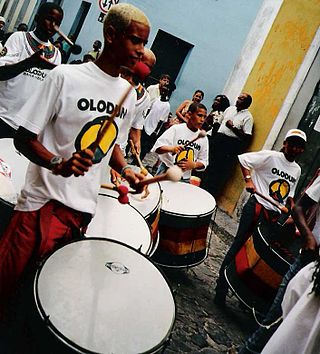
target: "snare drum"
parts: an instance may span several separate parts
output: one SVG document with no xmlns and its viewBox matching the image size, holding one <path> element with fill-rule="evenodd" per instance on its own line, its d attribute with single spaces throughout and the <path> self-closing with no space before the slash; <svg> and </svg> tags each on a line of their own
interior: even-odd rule
<svg viewBox="0 0 320 354">
<path fill-rule="evenodd" d="M 152 248 L 152 244 L 150 228 L 141 214 L 133 207 L 128 204 L 120 204 L 117 198 L 101 193 L 98 196 L 98 200 L 96 213 L 89 225 L 86 232 L 86 236 L 91 237 L 100 237 L 120 241 L 138 250 L 142 253 L 148 255 L 150 254 Z"/>
<path fill-rule="evenodd" d="M 83 240 L 71 243 L 57 250 L 45 261 L 37 272 L 34 283 L 34 294 L 37 313 L 35 321 L 30 324 L 36 336 L 38 353 L 135 353 L 153 353 L 161 351 L 169 338 L 174 324 L 175 316 L 175 305 L 172 292 L 165 278 L 152 262 L 132 248 L 119 242 L 105 239 L 88 238 Z"/>
<path fill-rule="evenodd" d="M 298 254 L 302 244 L 301 238 L 295 237 L 294 228 L 269 225 L 263 222 L 258 225 L 251 236 L 237 254 L 232 262 L 225 270 L 225 276 L 232 290 L 242 302 L 250 308 L 254 308 L 258 312 L 265 315 L 273 301 L 283 277 L 289 269 L 290 265 Z"/>
<path fill-rule="evenodd" d="M 160 239 L 158 248 L 152 257 L 155 262 L 161 265 L 172 267 L 183 267 L 196 265 L 202 262 L 207 256 L 209 243 L 207 239 L 209 225 L 214 211 L 216 207 L 215 199 L 207 192 L 199 187 L 187 183 L 179 182 L 164 181 L 160 183 L 163 193 L 159 225 Z"/>
<path fill-rule="evenodd" d="M 129 204 L 138 210 L 143 216 L 150 227 L 151 231 L 152 241 L 152 249 L 150 254 L 153 254 L 158 244 L 159 240 L 158 225 L 160 216 L 161 196 L 161 191 L 159 183 L 154 183 L 147 186 L 150 193 L 146 198 L 142 198 L 143 194 L 128 194 L 129 198 Z M 101 188 L 101 193 L 107 195 L 118 197 L 118 192 Z M 104 183 L 110 183 L 110 168 L 107 168 L 107 176 L 101 181 Z M 136 166 L 130 166 L 137 172 L 139 172 L 139 168 Z M 122 181 L 121 183 L 128 186 L 128 184 L 126 181 Z M 153 176 L 148 174 L 147 179 Z"/>
</svg>

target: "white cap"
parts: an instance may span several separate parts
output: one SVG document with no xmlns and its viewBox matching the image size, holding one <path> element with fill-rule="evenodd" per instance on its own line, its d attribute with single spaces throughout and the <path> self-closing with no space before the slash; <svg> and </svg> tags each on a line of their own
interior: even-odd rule
<svg viewBox="0 0 320 354">
<path fill-rule="evenodd" d="M 0 16 L 0 22 L 2 22 L 6 23 L 6 19 L 2 16 Z"/>
<path fill-rule="evenodd" d="M 306 142 L 307 142 L 307 138 L 305 132 L 301 131 L 303 130 L 297 129 L 290 129 L 287 133 L 285 137 L 285 140 L 290 137 L 298 137 L 302 139 Z"/>
</svg>

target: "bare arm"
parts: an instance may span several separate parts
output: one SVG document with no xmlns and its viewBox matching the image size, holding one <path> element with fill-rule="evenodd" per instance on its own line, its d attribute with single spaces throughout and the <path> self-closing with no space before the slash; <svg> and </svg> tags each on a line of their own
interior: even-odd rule
<svg viewBox="0 0 320 354">
<path fill-rule="evenodd" d="M 140 155 L 141 149 L 141 131 L 140 129 L 132 128 L 130 130 L 129 137 L 133 142 L 135 148 L 138 155 Z"/>
<path fill-rule="evenodd" d="M 185 122 L 187 122 L 187 121 L 183 114 L 182 113 L 182 112 L 186 106 L 190 104 L 190 101 L 189 100 L 185 100 L 184 102 L 180 104 L 176 111 L 176 116 L 181 120 Z"/>
<path fill-rule="evenodd" d="M 42 56 L 42 50 L 40 50 L 36 52 L 31 56 L 21 61 L 14 64 L 6 65 L 0 67 L 0 81 L 5 81 L 13 78 L 17 76 L 26 70 L 31 68 L 34 67 L 38 67 L 44 69 L 48 69 L 50 70 L 57 66 L 51 63 Z"/>
<path fill-rule="evenodd" d="M 17 130 L 14 140 L 14 143 L 17 149 L 32 162 L 50 170 L 51 170 L 51 166 L 50 161 L 55 155 L 44 147 L 37 139 L 37 135 L 22 127 Z M 55 166 L 52 171 L 55 174 L 67 177 L 73 175 L 77 177 L 86 173 L 92 164 L 93 155 L 92 150 L 86 149 L 75 153 L 74 153 L 72 157 L 67 160 L 64 159 L 60 164 Z"/>
<path fill-rule="evenodd" d="M 304 194 L 302 198 L 295 204 L 292 210 L 292 216 L 300 233 L 304 240 L 304 250 L 308 250 L 315 251 L 317 248 L 317 244 L 314 236 L 308 222 L 306 215 L 308 210 L 310 210 L 317 203 L 306 194 Z"/>
<path fill-rule="evenodd" d="M 251 175 L 251 171 L 240 164 L 240 166 L 244 179 L 246 185 L 245 186 L 246 190 L 251 193 L 254 193 L 256 190 L 256 188 L 252 180 Z"/>
<path fill-rule="evenodd" d="M 177 154 L 184 150 L 184 146 L 182 145 L 177 145 L 175 146 L 162 146 L 158 148 L 157 148 L 155 152 L 159 154 L 169 153 L 171 152 L 173 154 Z"/>
</svg>

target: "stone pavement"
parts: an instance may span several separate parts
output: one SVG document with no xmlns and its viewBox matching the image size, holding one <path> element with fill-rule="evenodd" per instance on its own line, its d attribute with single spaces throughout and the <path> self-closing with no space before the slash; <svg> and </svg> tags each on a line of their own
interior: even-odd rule
<svg viewBox="0 0 320 354">
<path fill-rule="evenodd" d="M 245 338 L 256 329 L 256 324 L 251 314 L 240 308 L 239 303 L 235 296 L 230 295 L 227 300 L 227 306 L 224 310 L 216 306 L 213 301 L 215 283 L 222 260 L 235 234 L 237 227 L 237 222 L 223 212 L 218 209 L 214 219 L 211 223 L 209 233 L 211 237 L 210 241 L 208 258 L 199 265 L 188 269 L 176 269 L 162 268 L 173 290 L 176 306 L 176 318 L 170 341 L 164 352 L 165 354 L 180 353 L 204 353 L 208 354 L 235 353 L 235 348 L 242 344 Z M 148 154 L 143 163 L 150 169 L 154 164 L 156 160 L 153 154 Z"/>
</svg>

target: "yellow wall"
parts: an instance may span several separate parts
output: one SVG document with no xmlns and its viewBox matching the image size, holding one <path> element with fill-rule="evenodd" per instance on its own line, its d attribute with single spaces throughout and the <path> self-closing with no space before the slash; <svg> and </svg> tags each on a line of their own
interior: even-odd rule
<svg viewBox="0 0 320 354">
<path fill-rule="evenodd" d="M 254 137 L 250 149 L 252 151 L 256 151 L 261 149 L 277 116 L 290 87 L 308 50 L 316 32 L 320 24 L 320 0 L 284 0 L 283 4 L 276 18 L 253 68 L 242 91 L 252 94 L 253 102 L 250 108 L 254 118 Z M 234 174 L 230 180 L 218 202 L 221 208 L 231 214 L 233 212 L 244 186 L 240 169 L 237 165 Z"/>
</svg>

